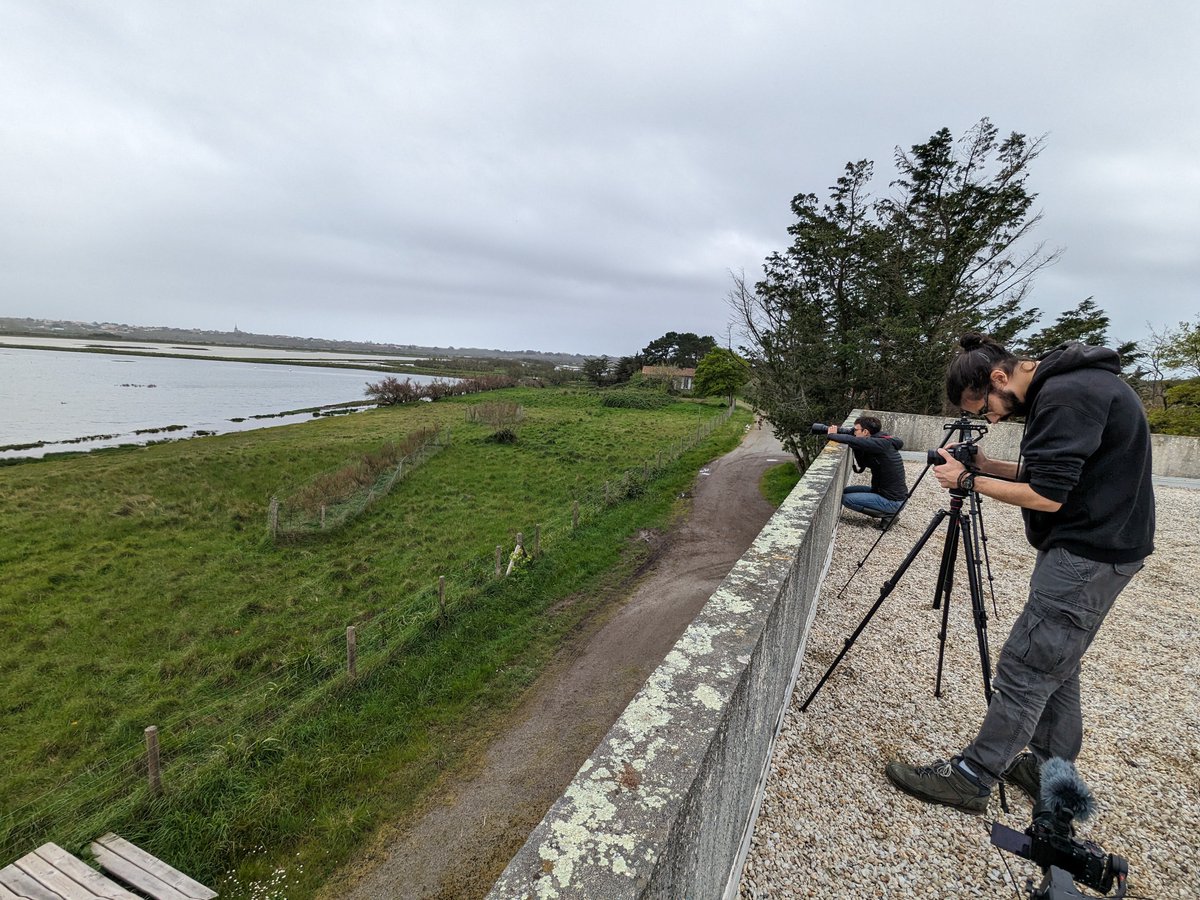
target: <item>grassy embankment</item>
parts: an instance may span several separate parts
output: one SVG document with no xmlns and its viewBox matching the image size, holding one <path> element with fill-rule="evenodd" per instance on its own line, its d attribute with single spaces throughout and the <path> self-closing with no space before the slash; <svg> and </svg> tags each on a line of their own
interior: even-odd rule
<svg viewBox="0 0 1200 900">
<path fill-rule="evenodd" d="M 307 896 L 383 822 L 405 817 L 441 774 L 455 766 L 530 683 L 561 641 L 639 561 L 646 544 L 627 539 L 639 529 L 666 526 L 699 466 L 736 444 L 750 415 L 743 412 L 609 507 L 600 502 L 603 483 L 696 437 L 698 424 L 720 413 L 720 404 L 675 403 L 660 410 L 605 409 L 592 391 L 508 390 L 488 396 L 520 402 L 527 413 L 516 445 L 485 443 L 489 428 L 465 423 L 464 408 L 479 397 L 381 410 L 282 428 L 0 468 L 0 619 L 6 639 L 1 647 L 0 842 L 8 861 L 50 838 L 75 851 L 106 829 L 116 830 L 221 890 L 222 897 Z M 266 535 L 266 502 L 415 428 L 450 425 L 454 442 L 347 527 L 315 540 L 277 547 Z M 544 555 L 502 582 L 490 579 L 496 544 L 510 551 L 516 531 L 531 535 L 540 522 Z M 161 729 L 165 793 L 151 798 L 142 764 L 143 729 L 152 723 Z M 345 627 L 358 630 L 359 678 L 345 674 Z M 436 581 L 446 576 L 446 615 L 438 615 Z M 572 531 L 570 506 L 581 500 L 581 528 Z"/>
<path fill-rule="evenodd" d="M 777 508 L 788 496 L 803 475 L 794 461 L 774 466 L 765 471 L 760 481 L 760 487 L 762 494 L 767 501 Z"/>
</svg>

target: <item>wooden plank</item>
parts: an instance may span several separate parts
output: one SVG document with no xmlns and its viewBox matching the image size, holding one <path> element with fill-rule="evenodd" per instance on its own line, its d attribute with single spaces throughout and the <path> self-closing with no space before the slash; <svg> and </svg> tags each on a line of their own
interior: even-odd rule
<svg viewBox="0 0 1200 900">
<path fill-rule="evenodd" d="M 140 900 L 128 891 L 106 878 L 99 872 L 53 843 L 47 843 L 32 853 L 88 892 L 87 896 L 93 896 L 107 900 Z"/>
<path fill-rule="evenodd" d="M 3 871 L 0 869 L 0 900 L 26 900 L 26 898 L 21 895 L 15 893 L 3 884 Z"/>
<path fill-rule="evenodd" d="M 57 898 L 57 900 L 97 900 L 97 895 L 58 869 L 38 853 L 48 845 L 25 855 L 12 864 L 26 875 L 33 882 L 46 892 L 42 894 L 35 894 L 35 896 Z"/>
<path fill-rule="evenodd" d="M 12 864 L 0 870 L 0 882 L 24 900 L 62 900 L 58 895 L 36 881 Z"/>
<path fill-rule="evenodd" d="M 38 883 L 15 866 L 15 864 L 11 864 L 0 870 L 0 883 L 22 900 L 62 900 L 58 895 Z"/>
<path fill-rule="evenodd" d="M 94 857 L 105 873 L 156 900 L 191 900 L 188 896 L 139 866 L 97 843 L 92 843 L 91 848 Z"/>
<path fill-rule="evenodd" d="M 102 869 L 135 888 L 159 900 L 212 900 L 217 897 L 217 893 L 112 832 L 97 838 L 91 845 L 91 849 Z"/>
</svg>

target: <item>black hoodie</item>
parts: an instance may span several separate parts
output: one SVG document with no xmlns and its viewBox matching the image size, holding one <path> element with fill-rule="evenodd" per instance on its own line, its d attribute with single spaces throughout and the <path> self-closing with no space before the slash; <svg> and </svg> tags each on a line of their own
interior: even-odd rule
<svg viewBox="0 0 1200 900">
<path fill-rule="evenodd" d="M 857 469 L 869 468 L 872 474 L 871 491 L 893 501 L 906 500 L 907 492 L 903 462 L 899 454 L 904 442 L 899 438 L 880 433 L 869 437 L 859 437 L 851 435 L 829 434 L 828 440 L 849 445 L 852 449 Z"/>
<path fill-rule="evenodd" d="M 1151 453 L 1148 423 L 1139 397 L 1118 375 L 1121 369 L 1116 351 L 1069 341 L 1041 357 L 1026 394 L 1027 422 L 1021 445 L 1022 461 L 1019 480 L 1028 482 L 1038 494 L 1063 505 L 1056 513 L 1023 510 L 1028 541 L 1040 551 L 1060 546 L 1084 558 L 1113 563 L 1136 562 L 1153 552 L 1155 512 L 1151 475 Z"/>
</svg>

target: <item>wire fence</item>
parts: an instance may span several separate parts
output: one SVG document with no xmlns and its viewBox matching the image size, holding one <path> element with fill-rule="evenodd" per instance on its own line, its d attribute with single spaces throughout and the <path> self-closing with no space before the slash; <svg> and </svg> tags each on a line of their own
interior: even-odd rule
<svg viewBox="0 0 1200 900">
<path fill-rule="evenodd" d="M 368 454 L 355 463 L 319 474 L 298 492 L 282 500 L 272 497 L 268 509 L 268 525 L 272 538 L 278 541 L 296 540 L 336 530 L 360 515 L 374 503 L 391 492 L 395 485 L 423 463 L 450 445 L 451 435 L 448 426 L 420 430 L 405 436 L 401 444 L 388 443 L 375 454 Z"/>
<path fill-rule="evenodd" d="M 601 483 L 593 485 L 551 515 L 525 527 L 512 550 L 498 544 L 494 554 L 468 562 L 398 604 L 314 641 L 306 653 L 288 661 L 283 668 L 238 678 L 237 690 L 221 691 L 215 685 L 206 702 L 164 717 L 145 727 L 144 740 L 136 740 L 133 727 L 128 750 L 94 761 L 84 770 L 0 813 L 0 861 L 14 858 L 49 840 L 65 846 L 85 845 L 134 808 L 142 815 L 162 793 L 182 792 L 222 767 L 263 764 L 286 752 L 279 734 L 302 722 L 318 704 L 365 681 L 424 636 L 470 606 L 512 572 L 533 565 L 571 539 L 574 531 L 616 505 L 639 496 L 686 452 L 700 444 L 733 415 L 731 405 L 697 426 L 694 433 L 660 448 L 655 455 Z M 423 447 L 424 460 L 445 446 L 448 434 Z"/>
</svg>

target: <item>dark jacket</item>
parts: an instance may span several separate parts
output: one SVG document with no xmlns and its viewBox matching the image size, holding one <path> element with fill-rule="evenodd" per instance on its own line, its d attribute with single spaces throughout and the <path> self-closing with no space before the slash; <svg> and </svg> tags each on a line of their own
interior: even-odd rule
<svg viewBox="0 0 1200 900">
<path fill-rule="evenodd" d="M 900 501 L 908 497 L 903 462 L 898 452 L 903 448 L 902 439 L 881 433 L 870 437 L 858 437 L 851 435 L 829 434 L 828 439 L 851 447 L 858 470 L 871 469 L 871 490 L 889 500 Z"/>
<path fill-rule="evenodd" d="M 1054 513 L 1023 510 L 1028 541 L 1040 551 L 1059 546 L 1088 559 L 1118 564 L 1138 561 L 1153 552 L 1155 510 L 1151 476 L 1151 453 L 1148 422 L 1138 395 L 1119 377 L 1119 355 L 1108 349 L 1069 341 L 1041 357 L 1026 394 L 1027 420 L 1021 444 L 1022 463 L 1019 477 L 1039 494 L 1063 505 Z"/>
</svg>

